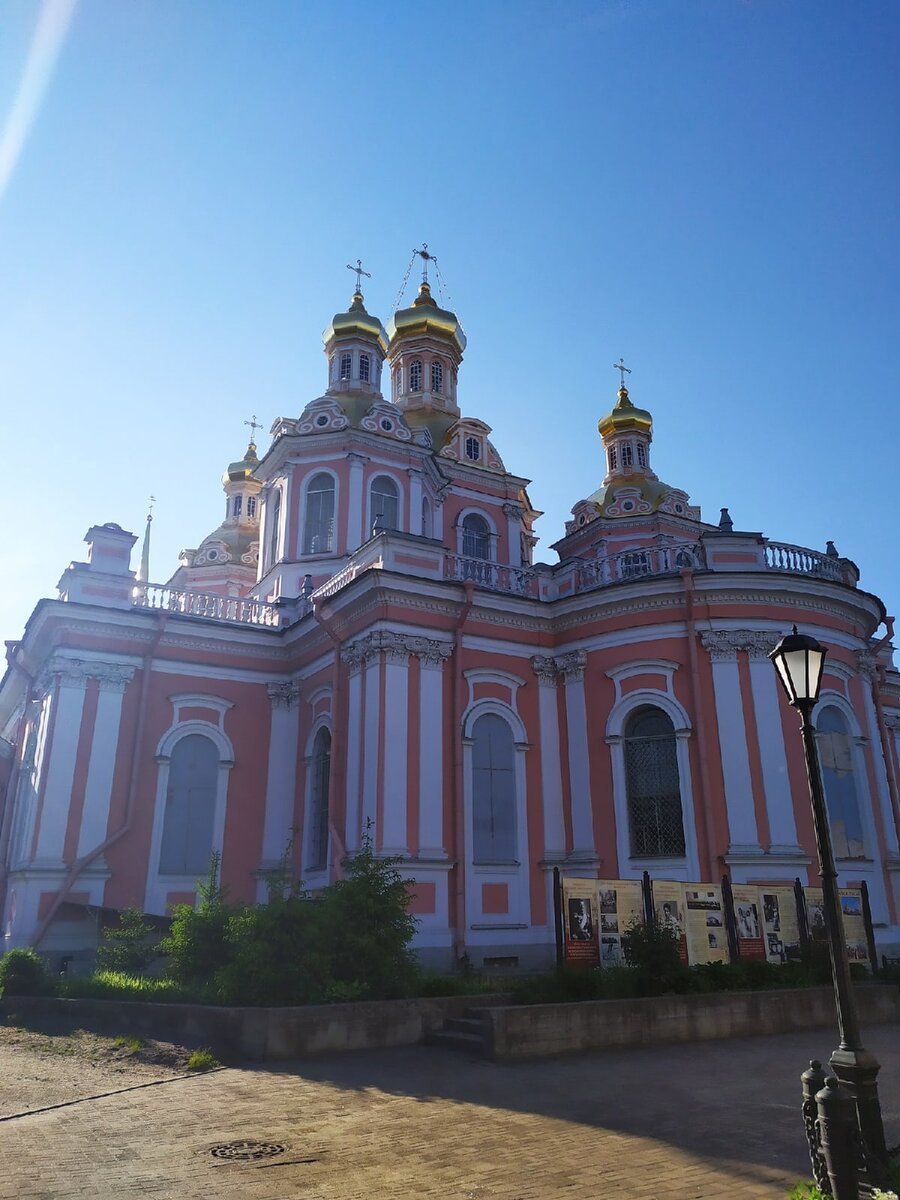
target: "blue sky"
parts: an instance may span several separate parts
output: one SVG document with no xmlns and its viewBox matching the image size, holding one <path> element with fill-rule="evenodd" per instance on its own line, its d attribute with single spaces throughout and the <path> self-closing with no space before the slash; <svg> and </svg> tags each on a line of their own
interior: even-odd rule
<svg viewBox="0 0 900 1200">
<path fill-rule="evenodd" d="M 655 414 L 654 466 L 661 478 L 684 487 L 712 521 L 727 504 L 737 527 L 821 549 L 829 537 L 862 567 L 862 584 L 900 609 L 896 514 L 900 195 L 900 7 L 895 0 L 593 0 L 494 0 L 373 4 L 224 0 L 77 0 L 39 108 L 0 197 L 0 395 L 5 427 L 7 520 L 0 607 L 3 637 L 17 637 L 35 601 L 53 590 L 90 524 L 113 520 L 139 533 L 150 492 L 157 496 L 152 577 L 162 581 L 222 517 L 221 470 L 245 449 L 245 419 L 296 415 L 325 385 L 320 332 L 353 291 L 345 264 L 361 256 L 371 273 L 366 306 L 387 321 L 414 244 L 429 242 L 470 340 L 459 383 L 462 411 L 488 421 L 508 468 L 531 478 L 545 560 L 573 503 L 595 490 L 603 474 L 596 420 L 616 400 L 613 361 L 625 355 L 633 399 Z M 13 109 L 42 4 L 5 0 L 0 21 L 0 134 Z"/>
</svg>

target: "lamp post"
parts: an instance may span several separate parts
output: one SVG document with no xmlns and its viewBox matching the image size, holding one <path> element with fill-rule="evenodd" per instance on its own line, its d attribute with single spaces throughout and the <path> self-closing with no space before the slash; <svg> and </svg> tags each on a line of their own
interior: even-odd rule
<svg viewBox="0 0 900 1200">
<path fill-rule="evenodd" d="M 823 894 L 824 919 L 828 939 L 840 1039 L 839 1047 L 832 1055 L 830 1064 L 837 1078 L 850 1089 L 855 1099 L 867 1160 L 877 1170 L 887 1162 L 885 1139 L 876 1079 L 880 1066 L 876 1058 L 863 1047 L 851 981 L 835 866 L 815 731 L 810 715 L 818 701 L 826 650 L 814 637 L 798 633 L 795 625 L 791 634 L 784 637 L 770 654 L 790 703 L 800 714 L 801 725 Z"/>
</svg>

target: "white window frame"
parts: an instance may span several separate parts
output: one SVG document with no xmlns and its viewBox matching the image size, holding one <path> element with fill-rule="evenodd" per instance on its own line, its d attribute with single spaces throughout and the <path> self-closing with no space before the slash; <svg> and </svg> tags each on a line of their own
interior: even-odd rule
<svg viewBox="0 0 900 1200">
<path fill-rule="evenodd" d="M 460 557 L 472 558 L 472 556 L 465 554 L 464 547 L 465 537 L 464 520 L 471 515 L 476 515 L 485 520 L 488 526 L 488 547 L 489 553 L 486 559 L 477 561 L 497 562 L 498 532 L 494 521 L 488 511 L 478 507 L 471 506 L 459 511 L 456 524 L 457 532 L 457 552 Z"/>
<path fill-rule="evenodd" d="M 332 470 L 320 466 L 304 480 L 302 496 L 302 511 L 299 532 L 299 548 L 298 557 L 304 558 L 334 555 L 337 551 L 338 539 L 339 481 L 336 473 Z M 327 476 L 332 478 L 334 503 L 333 502 L 331 547 L 327 550 L 306 551 L 307 535 L 307 516 L 309 508 L 309 495 L 312 482 L 321 476 Z"/>
<path fill-rule="evenodd" d="M 369 479 L 367 491 L 367 537 L 371 537 L 375 518 L 373 500 L 373 484 L 381 476 L 392 481 L 397 490 L 397 523 L 396 529 L 403 532 L 404 518 L 405 496 L 401 481 L 389 470 L 379 469 Z"/>
</svg>

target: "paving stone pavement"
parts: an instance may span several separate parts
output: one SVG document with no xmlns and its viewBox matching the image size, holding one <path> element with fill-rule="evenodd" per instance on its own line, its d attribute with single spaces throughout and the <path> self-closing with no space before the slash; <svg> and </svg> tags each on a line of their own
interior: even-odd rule
<svg viewBox="0 0 900 1200">
<path fill-rule="evenodd" d="M 171 1081 L 0 1122 L 0 1199 L 11 1200 L 123 1200 L 140 1195 L 181 1200 L 290 1200 L 407 1200 L 782 1200 L 795 1180 L 809 1174 L 798 1108 L 799 1074 L 811 1056 L 825 1057 L 837 1039 L 827 1030 L 799 1034 L 655 1048 L 627 1049 L 518 1064 L 493 1064 L 437 1048 L 418 1047 L 330 1056 L 287 1065 L 239 1068 Z M 900 1141 L 900 1028 L 882 1026 L 866 1031 L 865 1042 L 882 1060 L 882 1100 L 889 1143 Z M 284 1143 L 284 1154 L 250 1163 L 219 1161 L 209 1153 L 213 1145 L 239 1139 Z"/>
</svg>

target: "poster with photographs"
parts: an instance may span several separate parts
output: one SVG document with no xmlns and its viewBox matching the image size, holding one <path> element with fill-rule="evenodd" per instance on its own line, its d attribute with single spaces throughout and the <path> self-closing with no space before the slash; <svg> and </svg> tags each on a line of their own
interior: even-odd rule
<svg viewBox="0 0 900 1200">
<path fill-rule="evenodd" d="M 775 963 L 782 963 L 801 960 L 800 937 L 796 895 L 793 887 L 764 886 L 759 888 L 762 911 L 763 931 L 767 961 Z"/>
<path fill-rule="evenodd" d="M 654 911 L 658 922 L 663 926 L 674 929 L 679 936 L 680 958 L 685 965 L 689 963 L 684 902 L 684 884 L 679 882 L 654 880 L 652 884 Z"/>
<path fill-rule="evenodd" d="M 721 887 L 716 885 L 686 883 L 684 887 L 685 915 L 685 928 L 689 963 L 728 962 L 730 958 Z"/>
<path fill-rule="evenodd" d="M 839 890 L 839 894 L 847 948 L 848 960 L 870 966 L 869 951 L 861 889 L 844 888 Z"/>
<path fill-rule="evenodd" d="M 815 941 L 825 941 L 827 937 L 824 910 L 824 897 L 822 888 L 805 887 L 803 890 L 806 904 L 807 924 L 810 938 Z"/>
<path fill-rule="evenodd" d="M 634 923 L 642 921 L 644 916 L 642 885 L 639 880 L 601 880 L 596 883 L 600 923 L 600 956 L 601 966 L 623 965 L 622 936 Z"/>
<path fill-rule="evenodd" d="M 572 965 L 599 966 L 599 914 L 597 910 L 597 881 L 585 879 L 563 879 L 562 913 L 563 917 L 564 955 L 566 963 Z"/>
<path fill-rule="evenodd" d="M 761 889 L 755 886 L 741 885 L 732 885 L 732 891 L 739 958 L 746 960 L 758 959 L 762 960 L 767 958 L 766 944 L 763 937 L 763 925 L 761 907 Z"/>
</svg>

